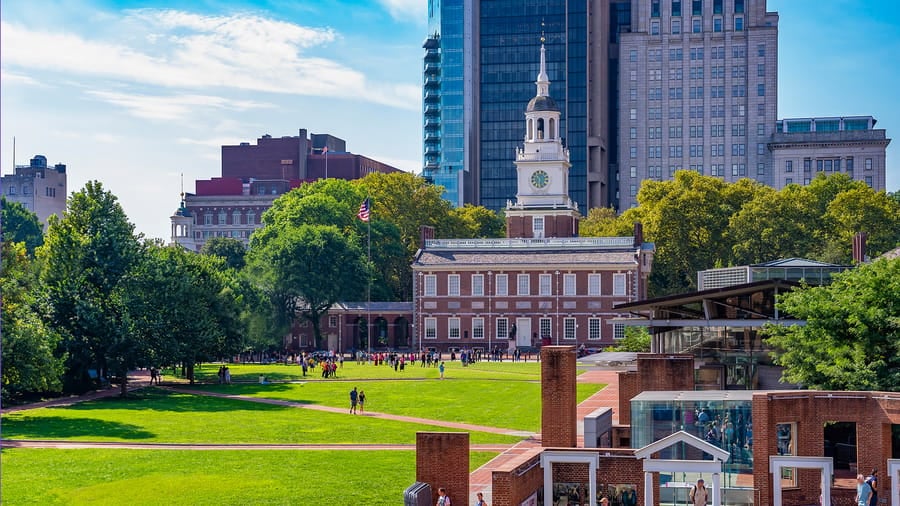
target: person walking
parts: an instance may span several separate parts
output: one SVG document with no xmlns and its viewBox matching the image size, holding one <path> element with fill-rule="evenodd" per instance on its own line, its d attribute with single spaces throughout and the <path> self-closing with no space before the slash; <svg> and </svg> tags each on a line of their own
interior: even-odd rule
<svg viewBox="0 0 900 506">
<path fill-rule="evenodd" d="M 868 506 L 873 492 L 872 486 L 868 483 L 863 474 L 858 474 L 857 479 L 857 494 L 855 499 L 858 506 Z"/>
<path fill-rule="evenodd" d="M 877 479 L 878 481 L 877 474 L 878 473 L 877 469 L 872 469 L 871 475 L 867 477 L 865 481 L 869 484 L 872 490 L 868 506 L 877 506 L 878 502 L 877 491 L 878 493 Z"/>
<path fill-rule="evenodd" d="M 706 506 L 708 499 L 708 492 L 703 479 L 698 479 L 696 485 L 692 487 L 689 493 L 689 504 L 696 506 Z"/>
<path fill-rule="evenodd" d="M 364 391 L 360 390 L 358 396 L 358 411 L 361 415 L 364 411 L 364 407 L 366 399 L 366 395 L 365 395 Z"/>
<path fill-rule="evenodd" d="M 358 397 L 357 387 L 354 387 L 349 394 L 351 406 L 350 407 L 350 414 L 355 414 L 357 409 Z"/>
<path fill-rule="evenodd" d="M 435 506 L 451 506 L 451 502 L 449 497 L 446 492 L 445 488 L 442 487 L 438 489 L 438 500 Z"/>
<path fill-rule="evenodd" d="M 478 492 L 476 495 L 476 500 L 474 504 L 474 506 L 489 506 L 487 502 L 484 500 L 482 492 Z"/>
<path fill-rule="evenodd" d="M 444 379 L 445 367 L 445 365 L 443 361 L 441 361 L 439 366 L 439 370 L 440 378 L 438 379 Z"/>
</svg>

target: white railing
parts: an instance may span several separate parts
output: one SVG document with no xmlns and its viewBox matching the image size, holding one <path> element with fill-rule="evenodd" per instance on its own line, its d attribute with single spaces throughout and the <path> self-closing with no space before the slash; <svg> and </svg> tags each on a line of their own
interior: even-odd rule
<svg viewBox="0 0 900 506">
<path fill-rule="evenodd" d="M 448 249 L 497 249 L 504 248 L 515 249 L 564 248 L 568 249 L 575 248 L 621 248 L 630 249 L 634 247 L 634 237 L 576 237 L 574 238 L 545 238 L 541 239 L 527 238 L 466 239 L 434 239 L 425 241 L 425 250 Z"/>
</svg>

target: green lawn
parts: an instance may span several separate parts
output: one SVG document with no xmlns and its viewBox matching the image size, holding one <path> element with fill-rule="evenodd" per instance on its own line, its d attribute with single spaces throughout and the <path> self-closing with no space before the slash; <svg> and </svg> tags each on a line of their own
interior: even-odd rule
<svg viewBox="0 0 900 506">
<path fill-rule="evenodd" d="M 2 498 L 5 504 L 37 504 L 146 505 L 169 504 L 214 505 L 278 504 L 346 504 L 401 505 L 403 490 L 415 480 L 415 457 L 412 451 L 212 451 L 7 449 L 2 451 Z M 474 470 L 495 455 L 490 453 L 471 453 L 470 468 Z"/>
<path fill-rule="evenodd" d="M 3 437 L 10 439 L 63 439 L 70 440 L 193 443 L 387 443 L 414 444 L 416 431 L 445 431 L 449 429 L 440 427 L 255 403 L 244 401 L 166 392 L 155 388 L 148 388 L 134 393 L 130 399 L 110 398 L 76 404 L 68 407 L 44 408 L 3 414 Z M 469 438 L 472 443 L 514 443 L 520 438 L 474 431 Z M 287 389 L 291 385 L 270 385 Z"/>
</svg>

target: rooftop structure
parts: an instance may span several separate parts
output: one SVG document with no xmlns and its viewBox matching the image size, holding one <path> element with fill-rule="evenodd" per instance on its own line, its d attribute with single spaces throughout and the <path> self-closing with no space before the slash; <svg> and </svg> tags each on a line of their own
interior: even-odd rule
<svg viewBox="0 0 900 506">
<path fill-rule="evenodd" d="M 4 196 L 8 201 L 20 203 L 36 214 L 46 231 L 47 220 L 52 214 L 61 218 L 66 209 L 67 189 L 67 182 L 66 165 L 59 163 L 49 167 L 45 155 L 35 155 L 30 161 L 28 165 L 16 165 L 13 174 L 3 175 L 0 179 L 0 184 Z"/>
</svg>

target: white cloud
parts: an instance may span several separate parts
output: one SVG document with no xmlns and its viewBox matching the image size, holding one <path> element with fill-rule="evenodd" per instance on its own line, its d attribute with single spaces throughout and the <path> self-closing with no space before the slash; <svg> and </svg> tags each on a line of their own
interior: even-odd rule
<svg viewBox="0 0 900 506">
<path fill-rule="evenodd" d="M 427 19 L 427 0 L 378 0 L 395 20 L 410 21 L 420 23 L 424 23 Z"/>
<path fill-rule="evenodd" d="M 0 82 L 7 84 L 20 84 L 24 85 L 45 87 L 46 85 L 36 80 L 29 76 L 10 72 L 6 70 L 0 70 Z"/>
<path fill-rule="evenodd" d="M 407 109 L 417 109 L 418 101 L 411 102 L 413 84 L 373 83 L 361 72 L 314 53 L 339 37 L 332 29 L 307 27 L 248 14 L 221 16 L 206 16 L 179 11 L 141 9 L 107 21 L 130 35 L 112 42 L 102 39 L 100 35 L 81 35 L 63 30 L 45 31 L 5 21 L 0 22 L 0 44 L 4 48 L 3 67 L 61 73 L 88 78 L 102 78 L 123 83 L 186 89 L 210 88 L 359 99 Z M 190 104 L 169 105 L 158 113 L 135 107 L 146 117 L 169 117 Z"/>
<path fill-rule="evenodd" d="M 232 100 L 221 97 L 205 95 L 173 95 L 167 96 L 138 94 L 104 91 L 89 91 L 88 94 L 107 102 L 127 109 L 136 116 L 149 119 L 164 120 L 178 119 L 189 115 L 197 108 L 210 108 L 242 111 L 255 108 L 275 107 L 271 104 L 249 101 Z"/>
</svg>

